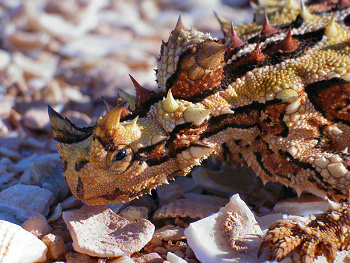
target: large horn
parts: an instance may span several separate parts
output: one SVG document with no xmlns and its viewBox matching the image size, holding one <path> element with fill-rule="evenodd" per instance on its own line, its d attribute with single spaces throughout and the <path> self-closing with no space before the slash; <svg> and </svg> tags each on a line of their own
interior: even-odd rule
<svg viewBox="0 0 350 263">
<path fill-rule="evenodd" d="M 52 107 L 48 106 L 48 112 L 51 124 L 53 135 L 55 140 L 62 143 L 71 144 L 80 142 L 86 139 L 92 135 L 94 127 L 93 126 L 80 128 L 73 124 L 68 118 L 64 117 L 54 110 Z"/>
</svg>

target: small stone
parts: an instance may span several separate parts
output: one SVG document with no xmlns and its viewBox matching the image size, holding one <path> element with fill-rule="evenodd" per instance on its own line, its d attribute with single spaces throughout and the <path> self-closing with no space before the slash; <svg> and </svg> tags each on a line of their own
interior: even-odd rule
<svg viewBox="0 0 350 263">
<path fill-rule="evenodd" d="M 177 255 L 173 253 L 169 252 L 167 254 L 167 260 L 171 263 L 187 263 L 186 261 Z"/>
<path fill-rule="evenodd" d="M 61 259 L 63 259 L 65 254 L 68 252 L 68 249 L 64 242 L 63 238 L 57 235 L 51 233 L 46 235 L 42 238 L 42 240 L 48 248 L 48 258 L 51 258 L 56 260 Z"/>
<path fill-rule="evenodd" d="M 51 191 L 54 195 L 54 196 L 57 201 L 61 201 L 65 199 L 70 193 L 68 185 L 62 175 L 62 162 L 57 152 L 52 154 L 48 154 L 38 157 L 34 162 L 31 167 L 31 184 L 36 185 Z"/>
<path fill-rule="evenodd" d="M 2 220 L 12 223 L 19 225 L 20 225 L 23 223 L 20 221 L 14 216 L 8 213 L 0 213 L 0 220 Z"/>
<path fill-rule="evenodd" d="M 167 241 L 171 240 L 173 241 L 182 240 L 186 238 L 184 232 L 184 228 L 177 226 L 170 225 L 166 225 L 166 226 L 156 230 L 154 236 L 161 239 L 162 240 Z"/>
<path fill-rule="evenodd" d="M 135 263 L 135 261 L 128 256 L 125 255 L 114 259 L 108 260 L 108 263 Z"/>
<path fill-rule="evenodd" d="M 8 183 L 11 179 L 13 179 L 16 174 L 17 174 L 17 170 L 12 162 L 9 158 L 5 157 L 0 160 L 0 184 Z"/>
<path fill-rule="evenodd" d="M 53 194 L 48 190 L 41 188 L 37 186 L 29 185 L 17 184 L 6 189 L 0 192 L 0 211 L 10 213 L 16 216 L 19 220 L 24 221 L 37 213 L 47 215 L 49 211 L 49 206 L 54 202 Z"/>
<path fill-rule="evenodd" d="M 160 263 L 164 262 L 164 260 L 158 253 L 154 252 L 146 254 L 144 254 L 137 258 L 132 258 L 138 263 Z"/>
<path fill-rule="evenodd" d="M 122 217 L 130 221 L 131 222 L 137 222 L 142 219 L 148 219 L 148 208 L 145 207 L 129 206 L 123 210 L 118 214 Z"/>
<path fill-rule="evenodd" d="M 25 112 L 24 117 L 23 123 L 26 128 L 37 131 L 44 131 L 48 133 L 51 132 L 51 128 L 49 122 L 49 117 L 47 113 L 47 109 L 45 108 L 46 109 L 39 107 L 41 108 L 34 108 L 30 109 Z"/>
<path fill-rule="evenodd" d="M 5 263 L 23 263 L 42 262 L 46 260 L 47 247 L 43 242 L 33 235 L 19 226 L 15 224 L 10 223 L 6 221 L 0 220 L 0 262 Z"/>
<path fill-rule="evenodd" d="M 87 255 L 73 252 L 69 252 L 65 254 L 66 263 L 97 263 L 97 260 Z"/>
<path fill-rule="evenodd" d="M 40 239 L 44 236 L 48 234 L 52 231 L 52 229 L 48 223 L 45 217 L 41 214 L 36 214 L 32 216 L 22 224 L 22 228 L 23 228 L 34 235 Z"/>
<path fill-rule="evenodd" d="M 73 196 L 70 196 L 61 203 L 62 210 L 66 210 L 71 209 L 75 207 L 81 203 L 82 202 Z"/>
<path fill-rule="evenodd" d="M 91 125 L 91 118 L 87 115 L 83 113 L 76 111 L 68 111 L 64 114 L 66 118 L 67 118 L 72 122 L 78 127 L 86 127 Z"/>
<path fill-rule="evenodd" d="M 202 190 L 195 182 L 192 178 L 188 177 L 184 177 L 178 176 L 174 182 L 174 183 L 180 186 L 183 193 L 191 192 L 202 191 Z"/>
<path fill-rule="evenodd" d="M 162 185 L 161 185 L 156 189 L 161 205 L 162 206 L 171 202 L 178 199 L 183 197 L 183 193 L 180 186 L 176 184 L 164 184 Z"/>
<path fill-rule="evenodd" d="M 132 254 L 132 253 L 140 251 L 152 238 L 155 228 L 151 222 L 145 219 L 143 219 L 135 223 L 129 222 L 129 221 L 118 216 L 105 206 L 97 206 L 93 207 L 85 206 L 80 209 L 63 213 L 63 218 L 71 234 L 73 241 L 73 247 L 76 251 L 93 256 L 102 257 L 115 257 Z"/>
</svg>

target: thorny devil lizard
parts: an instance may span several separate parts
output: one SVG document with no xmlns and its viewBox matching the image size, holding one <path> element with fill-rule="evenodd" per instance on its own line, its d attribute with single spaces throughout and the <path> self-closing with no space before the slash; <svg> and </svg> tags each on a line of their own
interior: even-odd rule
<svg viewBox="0 0 350 263">
<path fill-rule="evenodd" d="M 89 205 L 97 205 L 128 201 L 146 193 L 178 175 L 185 175 L 196 165 L 213 153 L 237 163 L 246 163 L 265 181 L 279 182 L 296 190 L 299 194 L 307 188 L 340 203 L 331 207 L 306 225 L 298 222 L 281 221 L 271 226 L 263 241 L 260 252 L 266 247 L 270 247 L 273 257 L 281 260 L 292 251 L 297 250 L 302 262 L 311 262 L 320 254 L 324 254 L 329 262 L 334 260 L 336 250 L 350 249 L 350 208 L 345 201 L 349 199 L 350 179 L 350 155 L 347 150 L 350 142 L 350 13 L 349 2 L 343 1 L 334 4 L 330 1 L 299 5 L 290 0 L 283 5 L 267 8 L 263 22 L 233 27 L 227 20 L 219 19 L 224 35 L 222 39 L 213 38 L 210 34 L 185 28 L 180 19 L 167 42 L 162 44 L 156 72 L 157 82 L 160 92 L 149 91 L 132 79 L 136 88 L 136 97 L 128 96 L 129 108 L 123 103 L 110 110 L 92 127 L 79 128 L 49 107 L 49 113 L 54 136 L 63 162 L 63 173 L 74 195 Z"/>
</svg>

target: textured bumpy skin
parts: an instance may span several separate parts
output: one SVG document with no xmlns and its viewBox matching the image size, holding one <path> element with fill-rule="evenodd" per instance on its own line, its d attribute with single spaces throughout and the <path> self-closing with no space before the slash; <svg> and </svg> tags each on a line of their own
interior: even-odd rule
<svg viewBox="0 0 350 263">
<path fill-rule="evenodd" d="M 196 165 L 213 153 L 237 164 L 248 164 L 264 182 L 277 181 L 296 190 L 299 195 L 305 189 L 337 201 L 348 200 L 350 185 L 350 157 L 348 150 L 350 139 L 350 11 L 345 0 L 335 4 L 331 1 L 303 6 L 290 1 L 282 5 L 267 8 L 265 17 L 262 6 L 257 6 L 256 23 L 234 27 L 226 19 L 218 18 L 225 38 L 217 39 L 194 29 L 185 29 L 180 19 L 167 42 L 162 43 L 157 72 L 158 92 L 149 91 L 132 79 L 136 89 L 136 98 L 123 92 L 120 97 L 128 100 L 130 106 L 128 110 L 123 103 L 112 109 L 107 108 L 107 112 L 93 127 L 79 128 L 50 108 L 49 113 L 54 135 L 63 163 L 65 177 L 74 195 L 89 205 L 98 205 L 117 202 L 126 202 L 151 190 L 178 175 L 185 175 Z M 262 247 L 271 246 L 275 257 L 280 260 L 291 251 L 299 250 L 304 262 L 312 261 L 318 254 L 325 254 L 330 262 L 334 258 L 335 250 L 349 247 L 348 228 L 348 207 L 345 203 L 340 209 L 319 216 L 305 227 L 300 224 L 283 221 L 272 227 L 265 238 Z"/>
</svg>

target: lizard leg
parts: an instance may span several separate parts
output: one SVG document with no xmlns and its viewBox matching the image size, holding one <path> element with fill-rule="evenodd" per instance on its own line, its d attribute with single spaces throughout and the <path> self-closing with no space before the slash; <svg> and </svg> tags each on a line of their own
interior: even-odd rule
<svg viewBox="0 0 350 263">
<path fill-rule="evenodd" d="M 300 262 L 305 263 L 311 262 L 320 255 L 324 255 L 328 262 L 333 262 L 335 258 L 337 250 L 346 250 L 350 248 L 350 208 L 347 203 L 337 204 L 331 204 L 328 210 L 307 223 L 293 221 L 281 220 L 269 227 L 269 229 L 263 240 L 258 253 L 260 255 L 265 248 L 269 247 L 272 253 L 272 257 L 279 261 L 286 257 L 288 255 L 293 252 L 297 252 L 299 257 Z"/>
</svg>

